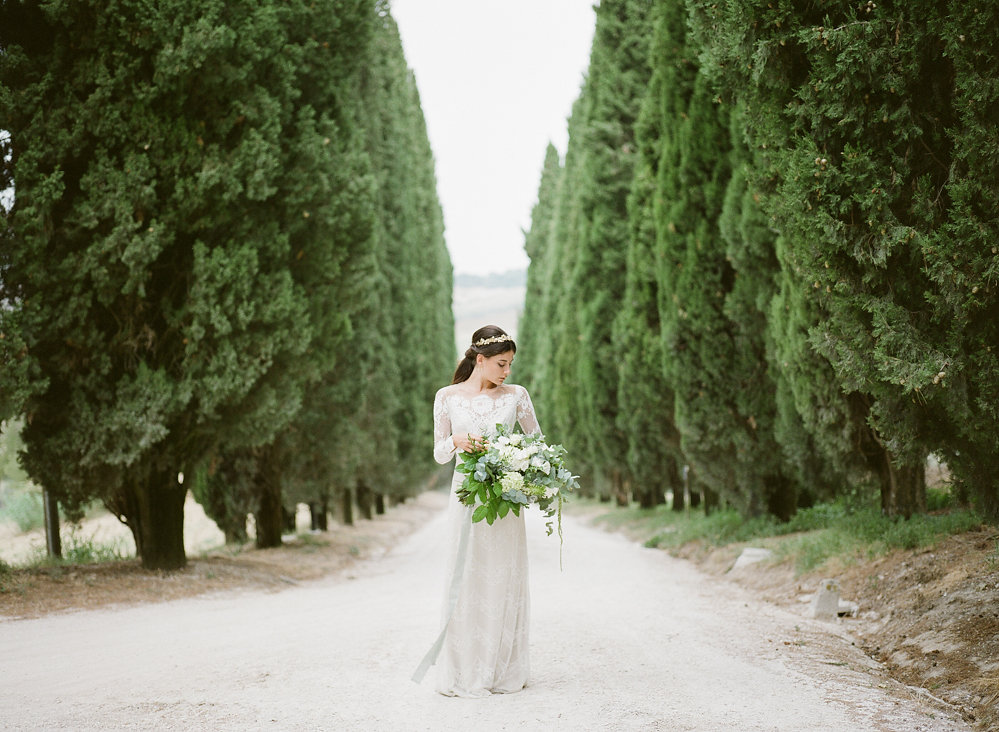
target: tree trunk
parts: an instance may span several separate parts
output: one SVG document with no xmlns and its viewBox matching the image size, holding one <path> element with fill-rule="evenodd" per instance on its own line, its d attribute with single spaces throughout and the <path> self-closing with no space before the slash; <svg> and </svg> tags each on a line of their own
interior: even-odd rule
<svg viewBox="0 0 999 732">
<path fill-rule="evenodd" d="M 241 529 L 233 523 L 232 525 L 225 525 L 224 530 L 225 540 L 226 544 L 242 544 L 246 542 L 248 537 L 245 525 L 246 522 L 244 517 L 243 525 Z"/>
<path fill-rule="evenodd" d="M 375 501 L 375 513 L 378 515 L 383 515 L 385 512 L 385 504 L 384 495 L 380 493 L 374 493 Z"/>
<path fill-rule="evenodd" d="M 291 534 L 296 533 L 297 529 L 297 504 L 290 510 L 285 507 L 282 502 L 282 526 L 283 532 Z"/>
<path fill-rule="evenodd" d="M 682 471 L 682 477 L 688 505 L 690 509 L 696 509 L 700 507 L 702 502 L 702 495 L 699 489 L 697 482 L 694 478 L 693 473 L 689 465 L 684 465 Z M 709 508 L 705 506 L 705 514 L 709 513 Z"/>
<path fill-rule="evenodd" d="M 629 506 L 629 494 L 622 474 L 620 470 L 614 470 L 611 476 L 613 496 L 618 506 L 625 508 Z"/>
<path fill-rule="evenodd" d="M 713 511 L 719 507 L 720 503 L 719 495 L 712 490 L 702 485 L 700 490 L 704 511 L 704 515 L 709 516 Z"/>
<path fill-rule="evenodd" d="M 324 532 L 328 530 L 327 513 L 328 515 L 328 503 L 326 499 L 310 502 L 308 505 L 310 510 L 311 524 L 312 531 L 322 531 Z"/>
<path fill-rule="evenodd" d="M 344 488 L 341 493 L 341 505 L 342 515 L 341 519 L 343 524 L 350 526 L 354 525 L 353 510 L 353 500 L 352 489 L 348 488 Z"/>
<path fill-rule="evenodd" d="M 792 481 L 783 476 L 772 476 L 768 482 L 770 491 L 767 508 L 768 512 L 783 522 L 788 522 L 797 510 L 797 492 Z"/>
<path fill-rule="evenodd" d="M 372 493 L 365 483 L 359 482 L 357 486 L 355 498 L 356 498 L 356 503 L 362 518 L 369 520 L 373 519 L 372 510 Z"/>
<path fill-rule="evenodd" d="M 924 466 L 897 466 L 893 463 L 891 454 L 885 451 L 885 459 L 882 467 L 881 498 L 882 514 L 886 516 L 901 516 L 908 519 L 915 513 L 926 513 L 926 487 Z"/>
<path fill-rule="evenodd" d="M 684 476 L 676 460 L 672 457 L 667 457 L 665 466 L 666 476 L 666 485 L 670 488 L 672 496 L 672 502 L 671 509 L 675 512 L 681 512 L 685 511 L 687 503 L 687 488 Z"/>
<path fill-rule="evenodd" d="M 686 491 L 682 485 L 675 488 L 672 492 L 672 502 L 671 509 L 675 512 L 683 512 L 686 508 Z"/>
<path fill-rule="evenodd" d="M 256 547 L 261 548 L 268 548 L 282 546 L 282 529 L 284 522 L 280 483 L 273 471 L 271 470 L 266 457 L 261 457 L 259 463 L 259 471 L 257 476 L 259 496 L 258 508 L 255 514 L 256 518 Z"/>
<path fill-rule="evenodd" d="M 43 488 L 43 501 L 46 535 L 46 544 L 48 556 L 58 558 L 62 556 L 61 551 L 60 523 L 58 509 L 58 501 L 54 498 L 49 490 Z"/>
<path fill-rule="evenodd" d="M 137 554 L 141 559 L 143 568 L 154 570 L 174 570 L 186 567 L 186 556 L 184 546 L 184 504 L 187 491 L 178 481 L 174 471 L 152 471 L 144 481 L 133 483 L 126 488 L 124 518 L 133 535 L 135 541 Z"/>
</svg>

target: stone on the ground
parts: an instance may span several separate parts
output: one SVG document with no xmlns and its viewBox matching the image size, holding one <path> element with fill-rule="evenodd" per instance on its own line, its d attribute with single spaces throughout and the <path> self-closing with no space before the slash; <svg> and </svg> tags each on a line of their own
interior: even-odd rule
<svg viewBox="0 0 999 732">
<path fill-rule="evenodd" d="M 853 601 L 840 600 L 838 606 L 838 615 L 841 616 L 857 617 L 859 610 L 859 605 Z"/>
<path fill-rule="evenodd" d="M 772 552 L 768 549 L 747 547 L 743 549 L 730 571 L 734 571 L 757 562 L 768 559 L 772 556 Z"/>
<path fill-rule="evenodd" d="M 812 600 L 810 611 L 811 617 L 818 619 L 831 621 L 837 619 L 839 612 L 839 599 L 840 587 L 838 581 L 834 579 L 825 579 L 820 582 L 819 587 Z"/>
</svg>

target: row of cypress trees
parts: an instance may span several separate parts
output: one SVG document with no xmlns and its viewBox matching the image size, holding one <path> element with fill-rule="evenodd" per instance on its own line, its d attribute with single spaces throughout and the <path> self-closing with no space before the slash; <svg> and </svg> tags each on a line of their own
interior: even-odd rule
<svg viewBox="0 0 999 732">
<path fill-rule="evenodd" d="M 881 2 L 733 0 L 604 0 L 599 7 L 589 71 L 569 122 L 569 142 L 564 162 L 549 148 L 526 246 L 531 261 L 518 376 L 531 388 L 546 423 L 573 452 L 597 494 L 652 507 L 671 492 L 679 509 L 685 493 L 711 507 L 722 499 L 748 517 L 768 513 L 786 519 L 800 506 L 848 492 L 878 495 L 885 514 L 906 516 L 926 509 L 925 467 L 931 454 L 946 463 L 959 494 L 974 497 L 984 514 L 999 518 L 999 117 L 999 43 L 988 29 L 999 21 L 999 9 L 992 3 Z"/>
<path fill-rule="evenodd" d="M 2 380 L 0 416 L 25 415 L 23 464 L 30 476 L 71 511 L 99 498 L 131 528 L 144 567 L 171 568 L 184 565 L 183 506 L 188 486 L 231 539 L 245 538 L 245 515 L 254 511 L 259 545 L 280 543 L 283 507 L 304 500 L 324 505 L 343 495 L 412 495 L 432 473 L 426 406 L 454 363 L 451 276 L 431 153 L 414 78 L 407 67 L 395 24 L 383 0 L 143 3 L 125 0 L 109 4 L 10 2 L 0 5 L 0 128 L 5 130 L 1 187 L 15 186 L 0 250 Z"/>
</svg>

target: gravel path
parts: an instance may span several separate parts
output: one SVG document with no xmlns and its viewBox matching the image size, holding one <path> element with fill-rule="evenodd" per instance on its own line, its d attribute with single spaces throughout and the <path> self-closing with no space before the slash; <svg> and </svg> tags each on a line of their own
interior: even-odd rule
<svg viewBox="0 0 999 732">
<path fill-rule="evenodd" d="M 241 592 L 125 608 L 97 610 L 0 623 L 0 729 L 273 730 L 831 730 L 968 730 L 953 711 L 895 682 L 831 626 L 821 625 L 759 602 L 731 583 L 706 577 L 684 562 L 566 518 L 565 571 L 559 572 L 557 539 L 546 537 L 540 519 L 528 518 L 532 597 L 532 684 L 522 693 L 472 701 L 435 695 L 430 676 L 419 686 L 408 678 L 435 635 L 443 579 L 444 495 L 427 493 L 418 500 L 440 503 L 437 517 L 382 557 L 364 563 L 348 574 L 274 593 Z"/>
</svg>

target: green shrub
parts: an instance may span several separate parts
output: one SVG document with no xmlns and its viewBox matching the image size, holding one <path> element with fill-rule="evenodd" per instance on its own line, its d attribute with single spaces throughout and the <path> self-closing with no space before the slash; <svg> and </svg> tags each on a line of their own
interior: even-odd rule
<svg viewBox="0 0 999 732">
<path fill-rule="evenodd" d="M 10 582 L 13 576 L 13 567 L 5 562 L 4 560 L 0 559 L 0 595 L 11 590 Z"/>
<path fill-rule="evenodd" d="M 955 506 L 957 502 L 955 497 L 948 486 L 940 487 L 927 487 L 927 510 L 931 512 L 949 509 Z"/>
<path fill-rule="evenodd" d="M 101 543 L 95 542 L 94 537 L 84 537 L 79 535 L 78 531 L 73 529 L 62 546 L 62 559 L 64 563 L 73 564 L 87 564 L 118 561 L 128 558 L 123 542 L 118 538 L 110 543 Z"/>
<path fill-rule="evenodd" d="M 710 515 L 675 513 L 662 507 L 652 510 L 628 509 L 614 510 L 596 520 L 612 529 L 627 526 L 647 530 L 653 534 L 645 546 L 675 549 L 694 541 L 702 541 L 716 547 L 764 539 L 782 537 L 776 544 L 777 557 L 793 561 L 798 572 L 810 571 L 834 556 L 848 563 L 858 558 L 882 555 L 893 549 L 914 549 L 933 546 L 944 537 L 972 530 L 981 525 L 981 517 L 972 511 L 956 509 L 930 515 L 916 515 L 909 519 L 882 516 L 878 507 L 844 500 L 800 510 L 790 521 L 782 523 L 769 516 L 745 520 L 734 510 L 720 510 Z"/>
<path fill-rule="evenodd" d="M 34 489 L 24 489 L 16 488 L 10 490 L 4 498 L 0 513 L 0 520 L 13 521 L 22 533 L 44 526 L 44 520 L 43 501 L 41 491 Z"/>
</svg>

